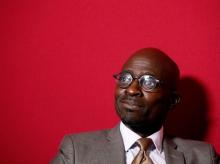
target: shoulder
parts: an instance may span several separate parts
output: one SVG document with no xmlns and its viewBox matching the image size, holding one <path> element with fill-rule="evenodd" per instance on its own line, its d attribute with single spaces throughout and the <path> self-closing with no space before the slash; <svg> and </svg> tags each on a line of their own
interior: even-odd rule
<svg viewBox="0 0 220 164">
<path fill-rule="evenodd" d="M 179 137 L 175 137 L 174 139 L 173 137 L 174 144 L 175 142 L 177 146 L 182 149 L 189 150 L 199 149 L 202 150 L 208 150 L 213 148 L 213 146 L 209 143 L 202 141 L 193 140 L 180 138 Z"/>
<path fill-rule="evenodd" d="M 86 144 L 91 143 L 91 144 L 95 142 L 96 144 L 100 142 L 106 141 L 107 136 L 110 130 L 106 129 L 104 130 L 103 130 L 87 132 L 78 133 L 65 135 L 63 141 L 64 142 L 68 142 L 68 144 L 78 143 L 79 144 Z"/>
<path fill-rule="evenodd" d="M 181 149 L 187 151 L 195 151 L 195 150 L 197 151 L 202 150 L 200 151 L 204 150 L 208 150 L 213 149 L 213 146 L 209 143 L 201 141 L 192 140 L 188 139 L 185 139 L 176 137 L 171 140 L 177 145 L 178 149 Z"/>
<path fill-rule="evenodd" d="M 77 160 L 83 160 L 84 157 L 83 154 L 87 154 L 87 156 L 93 156 L 93 152 L 96 152 L 103 147 L 103 143 L 105 143 L 106 137 L 109 131 L 110 130 L 99 130 L 101 131 L 87 132 L 77 134 L 73 134 L 65 135 L 59 147 L 58 153 L 57 153 L 56 157 L 52 160 L 52 164 L 74 163 L 77 157 Z"/>
<path fill-rule="evenodd" d="M 184 147 L 188 148 L 186 147 L 191 148 L 192 146 L 199 147 L 206 147 L 210 145 L 209 143 L 202 141 L 193 140 L 180 138 L 179 137 L 176 137 L 172 138 L 172 141 L 178 145 L 184 145 Z"/>
<path fill-rule="evenodd" d="M 165 139 L 167 144 L 172 145 L 178 151 L 183 153 L 187 161 L 196 161 L 200 160 L 203 161 L 207 161 L 207 163 L 209 163 L 208 161 L 214 161 L 215 164 L 219 159 L 217 155 L 213 146 L 209 143 L 201 141 L 197 141 L 175 137 L 173 138 L 167 138 Z"/>
</svg>

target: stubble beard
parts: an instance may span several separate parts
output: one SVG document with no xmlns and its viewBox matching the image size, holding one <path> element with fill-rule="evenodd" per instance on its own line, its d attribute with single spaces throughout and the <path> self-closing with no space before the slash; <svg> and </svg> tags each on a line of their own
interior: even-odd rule
<svg viewBox="0 0 220 164">
<path fill-rule="evenodd" d="M 129 109 L 120 109 L 119 105 L 116 102 L 116 112 L 122 122 L 123 123 L 130 129 L 136 133 L 139 134 L 148 136 L 159 130 L 161 127 L 162 126 L 154 122 L 153 123 L 149 121 L 144 119 L 145 118 L 138 119 L 140 120 L 134 119 L 130 119 L 127 112 L 130 112 L 128 111 L 124 111 L 124 114 L 123 111 L 121 113 L 121 110 L 127 110 Z M 144 113 L 143 111 L 143 117 L 147 116 L 148 113 L 146 112 Z"/>
</svg>

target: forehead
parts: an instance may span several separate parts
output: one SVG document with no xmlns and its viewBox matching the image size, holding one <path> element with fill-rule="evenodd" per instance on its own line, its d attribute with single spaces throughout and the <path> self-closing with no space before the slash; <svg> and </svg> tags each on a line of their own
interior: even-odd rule
<svg viewBox="0 0 220 164">
<path fill-rule="evenodd" d="M 159 60 L 157 61 L 152 59 L 152 58 L 144 56 L 134 56 L 136 57 L 131 57 L 124 65 L 122 69 L 123 71 L 126 70 L 132 71 L 135 75 L 148 74 L 154 75 L 155 76 L 159 78 L 161 77 L 161 73 L 163 69 L 161 69 L 160 64 L 161 64 Z"/>
</svg>

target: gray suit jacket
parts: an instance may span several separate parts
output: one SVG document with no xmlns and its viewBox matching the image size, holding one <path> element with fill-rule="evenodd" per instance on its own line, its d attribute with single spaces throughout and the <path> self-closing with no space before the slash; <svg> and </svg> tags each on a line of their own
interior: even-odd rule
<svg viewBox="0 0 220 164">
<path fill-rule="evenodd" d="M 62 142 L 58 153 L 54 160 L 50 164 L 124 164 L 126 163 L 124 146 L 121 134 L 118 126 L 110 130 L 105 130 L 87 133 L 84 133 L 66 136 Z M 218 158 L 212 146 L 209 144 L 202 142 L 189 140 L 185 140 L 180 138 L 175 138 L 171 139 L 165 138 L 163 142 L 163 146 L 165 154 L 165 159 L 167 164 L 215 164 L 219 163 Z"/>
</svg>

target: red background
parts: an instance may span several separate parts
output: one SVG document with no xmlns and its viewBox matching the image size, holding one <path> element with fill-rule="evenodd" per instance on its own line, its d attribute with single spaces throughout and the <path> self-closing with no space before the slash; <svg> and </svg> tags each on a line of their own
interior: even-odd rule
<svg viewBox="0 0 220 164">
<path fill-rule="evenodd" d="M 183 113 L 177 113 L 175 123 L 171 124 L 171 130 L 179 129 L 178 133 L 182 136 L 204 140 L 213 144 L 218 152 L 220 152 L 219 130 L 220 126 L 220 100 L 220 89 L 219 85 L 220 75 L 219 63 L 220 57 L 220 0 L 188 0 L 184 1 L 172 0 L 165 1 L 157 0 L 111 0 L 107 1 L 101 0 L 64 0 L 40 0 L 36 1 L 24 0 L 9 0 L 1 2 L 1 41 L 1 86 L 0 143 L 0 163 L 5 164 L 24 164 L 28 163 L 45 164 L 53 157 L 64 134 L 113 127 L 118 121 L 114 108 L 113 94 L 114 86 L 113 74 L 119 71 L 122 64 L 130 54 L 141 48 L 151 46 L 162 49 L 176 61 L 182 72 L 181 92 L 183 93 L 181 109 Z"/>
</svg>

